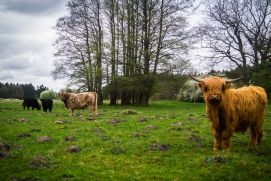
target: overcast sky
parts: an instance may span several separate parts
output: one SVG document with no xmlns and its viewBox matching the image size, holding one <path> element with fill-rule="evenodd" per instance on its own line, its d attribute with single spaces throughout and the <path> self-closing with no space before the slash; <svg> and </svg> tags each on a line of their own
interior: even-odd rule
<svg viewBox="0 0 271 181">
<path fill-rule="evenodd" d="M 4 83 L 8 82 L 17 83 L 32 83 L 35 87 L 42 84 L 56 91 L 58 91 L 65 87 L 65 80 L 54 80 L 50 72 L 54 69 L 53 63 L 54 57 L 53 55 L 55 51 L 52 45 L 56 38 L 56 34 L 53 28 L 55 25 L 58 18 L 67 15 L 67 10 L 65 5 L 68 0 L 0 0 L 0 82 Z M 190 17 L 188 21 L 193 25 L 197 24 L 203 18 L 196 13 L 196 14 Z M 195 56 L 196 52 L 194 51 L 192 61 L 195 67 L 199 66 L 200 59 Z"/>
<path fill-rule="evenodd" d="M 56 37 L 53 27 L 55 25 L 58 18 L 67 14 L 66 6 L 65 5 L 67 0 L 0 0 L 0 82 L 5 83 L 5 82 L 20 83 L 31 83 L 35 86 L 42 84 L 57 91 L 65 87 L 64 80 L 53 80 L 51 73 L 53 69 L 53 54 L 55 51 L 52 45 Z"/>
</svg>

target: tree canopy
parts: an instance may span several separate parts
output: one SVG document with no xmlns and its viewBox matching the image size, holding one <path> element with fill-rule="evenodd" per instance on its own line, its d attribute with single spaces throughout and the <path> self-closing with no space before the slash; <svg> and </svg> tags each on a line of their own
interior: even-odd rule
<svg viewBox="0 0 271 181">
<path fill-rule="evenodd" d="M 188 61 L 183 57 L 188 48 L 187 40 L 188 36 L 187 31 L 187 24 L 185 14 L 192 6 L 193 0 L 169 1 L 171 0 L 145 0 L 141 1 L 135 0 L 130 1 L 126 0 L 117 1 L 115 0 L 105 0 L 101 1 L 93 0 L 69 0 L 67 4 L 69 15 L 59 18 L 55 27 L 58 37 L 55 43 L 57 50 L 56 54 L 55 67 L 53 74 L 55 78 L 69 78 L 69 82 L 78 86 L 79 90 L 84 91 L 94 91 L 98 92 L 100 98 L 99 102 L 102 103 L 102 87 L 108 87 L 110 90 L 110 104 L 115 106 L 117 99 L 121 99 L 121 104 L 134 104 L 147 105 L 151 95 L 154 91 L 154 86 L 156 75 L 165 72 L 172 72 L 176 69 L 184 71 L 189 65 Z"/>
</svg>

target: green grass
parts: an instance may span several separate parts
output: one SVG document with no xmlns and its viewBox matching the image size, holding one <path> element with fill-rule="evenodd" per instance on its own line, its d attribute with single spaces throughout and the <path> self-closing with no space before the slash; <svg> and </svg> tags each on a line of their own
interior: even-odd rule
<svg viewBox="0 0 271 181">
<path fill-rule="evenodd" d="M 0 180 L 67 180 L 189 180 L 271 180 L 271 106 L 269 106 L 265 122 L 265 135 L 261 145 L 253 149 L 247 147 L 250 137 L 248 132 L 244 134 L 234 134 L 231 141 L 231 152 L 216 152 L 212 151 L 213 139 L 211 133 L 210 124 L 205 116 L 205 104 L 196 104 L 166 101 L 160 102 L 151 102 L 149 107 L 144 108 L 135 106 L 129 106 L 125 107 L 104 105 L 99 107 L 99 115 L 96 121 L 87 120 L 88 110 L 76 111 L 76 116 L 72 117 L 68 115 L 68 111 L 64 107 L 63 103 L 55 101 L 53 113 L 42 113 L 42 111 L 22 110 L 21 101 L 11 100 L 0 100 L 0 144 L 10 146 L 10 151 L 0 146 Z M 80 146 L 81 152 L 71 153 L 66 150 L 71 145 Z M 38 142 L 37 138 L 48 135 L 52 140 L 48 142 Z M 127 109 L 136 111 L 138 114 L 124 115 Z M 77 139 L 73 141 L 65 141 L 66 136 L 73 136 Z M 64 124 L 54 123 L 60 120 L 65 120 Z M 22 117 L 28 121 L 19 121 Z"/>
</svg>

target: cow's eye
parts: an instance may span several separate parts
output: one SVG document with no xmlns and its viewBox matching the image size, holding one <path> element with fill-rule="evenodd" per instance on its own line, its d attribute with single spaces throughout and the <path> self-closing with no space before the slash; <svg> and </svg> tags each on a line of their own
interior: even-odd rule
<svg viewBox="0 0 271 181">
<path fill-rule="evenodd" d="M 208 87 L 206 85 L 204 88 L 204 92 L 207 92 L 208 91 Z"/>
</svg>

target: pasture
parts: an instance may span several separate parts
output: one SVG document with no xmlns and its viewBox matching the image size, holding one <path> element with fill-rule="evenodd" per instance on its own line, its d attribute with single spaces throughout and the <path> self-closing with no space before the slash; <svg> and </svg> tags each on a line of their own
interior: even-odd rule
<svg viewBox="0 0 271 181">
<path fill-rule="evenodd" d="M 212 151 L 213 141 L 210 125 L 205 115 L 205 103 L 196 104 L 168 101 L 151 102 L 149 107 L 125 106 L 116 106 L 112 107 L 107 105 L 99 106 L 99 115 L 95 121 L 87 119 L 88 110 L 80 111 L 75 111 L 75 117 L 70 117 L 62 102 L 54 100 L 54 107 L 52 113 L 46 113 L 36 110 L 22 110 L 22 101 L 14 100 L 0 100 L 0 180 L 271 180 L 271 108 L 269 104 L 264 126 L 264 137 L 261 145 L 252 149 L 247 146 L 250 140 L 249 132 L 234 134 L 231 140 L 231 152 L 216 152 Z"/>
</svg>

